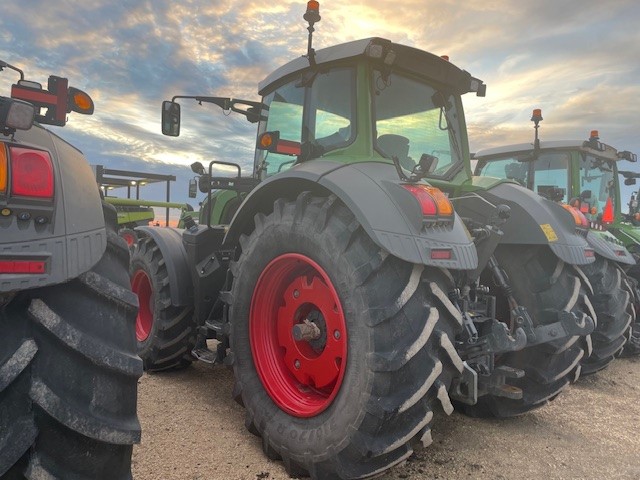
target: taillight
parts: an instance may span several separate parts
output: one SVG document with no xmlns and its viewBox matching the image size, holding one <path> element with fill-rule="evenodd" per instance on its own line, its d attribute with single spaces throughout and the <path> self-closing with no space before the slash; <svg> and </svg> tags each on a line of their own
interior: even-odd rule
<svg viewBox="0 0 640 480">
<path fill-rule="evenodd" d="M 561 205 L 571 214 L 573 218 L 576 225 L 580 227 L 587 228 L 589 227 L 589 223 L 585 215 L 579 210 L 572 206 L 567 204 Z"/>
<path fill-rule="evenodd" d="M 5 145 L 0 143 L 0 194 L 6 193 L 8 174 L 8 162 L 7 155 Z"/>
<path fill-rule="evenodd" d="M 50 156 L 45 151 L 9 146 L 11 166 L 11 195 L 49 199 L 53 198 L 54 190 L 54 184 L 53 165 Z"/>
<path fill-rule="evenodd" d="M 452 217 L 454 212 L 453 207 L 447 196 L 442 191 L 435 187 L 429 185 L 419 184 L 403 184 L 401 186 L 411 193 L 419 202 L 423 216 L 428 217 Z M 445 218 L 448 220 L 451 218 Z"/>
<path fill-rule="evenodd" d="M 29 274 L 39 274 L 46 273 L 46 262 L 38 260 L 0 260 L 0 273 Z"/>
</svg>

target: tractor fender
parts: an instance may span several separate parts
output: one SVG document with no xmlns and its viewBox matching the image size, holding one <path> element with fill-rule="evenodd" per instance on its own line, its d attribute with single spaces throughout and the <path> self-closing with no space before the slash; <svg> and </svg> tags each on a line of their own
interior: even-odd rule
<svg viewBox="0 0 640 480">
<path fill-rule="evenodd" d="M 187 253 L 183 243 L 182 236 L 183 229 L 168 227 L 161 227 L 141 226 L 134 229 L 143 236 L 148 236 L 155 242 L 160 250 L 168 272 L 171 301 L 172 305 L 177 306 L 184 306 L 193 304 L 193 284 L 190 272 Z"/>
<path fill-rule="evenodd" d="M 631 254 L 617 238 L 607 231 L 599 231 L 589 230 L 587 237 L 587 241 L 589 245 L 595 252 L 597 254 L 614 262 L 627 265 L 635 265 L 636 262 Z"/>
<path fill-rule="evenodd" d="M 534 192 L 514 183 L 504 182 L 486 190 L 476 191 L 457 199 L 454 204 L 461 217 L 481 218 L 489 224 L 496 205 L 503 204 L 510 207 L 510 218 L 500 228 L 504 234 L 500 244 L 529 245 L 547 245 L 558 258 L 567 263 L 575 265 L 591 264 L 595 259 L 585 254 L 588 245 L 586 239 L 577 232 L 575 222 L 571 214 L 560 205 L 544 198 Z"/>
<path fill-rule="evenodd" d="M 422 212 L 417 200 L 403 187 L 394 166 L 385 162 L 367 162 L 346 164 L 323 160 L 314 161 L 300 164 L 263 182 L 249 194 L 234 216 L 224 242 L 227 246 L 236 244 L 241 234 L 248 234 L 254 227 L 254 215 L 259 212 L 266 214 L 272 211 L 274 201 L 278 198 L 296 199 L 301 192 L 308 191 L 314 195 L 325 196 L 334 195 L 350 210 L 373 241 L 392 255 L 411 263 L 458 270 L 472 270 L 477 267 L 478 261 L 477 253 L 471 237 L 459 216 L 454 213 L 453 222 L 433 224 L 424 223 Z M 431 259 L 431 249 L 451 249 L 451 259 Z"/>
</svg>

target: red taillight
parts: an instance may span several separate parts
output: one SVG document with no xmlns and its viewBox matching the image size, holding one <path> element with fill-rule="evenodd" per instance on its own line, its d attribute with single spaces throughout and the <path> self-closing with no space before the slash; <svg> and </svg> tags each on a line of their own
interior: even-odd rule
<svg viewBox="0 0 640 480">
<path fill-rule="evenodd" d="M 430 255 L 431 259 L 448 260 L 450 260 L 452 256 L 452 251 L 449 249 L 432 249 L 430 253 Z"/>
<path fill-rule="evenodd" d="M 51 199 L 54 193 L 54 184 L 53 165 L 50 157 L 48 153 L 44 151 L 17 147 L 10 147 L 11 169 L 11 196 L 18 196 L 33 197 Z"/>
<path fill-rule="evenodd" d="M 584 253 L 585 257 L 589 258 L 594 257 L 595 257 L 595 252 L 593 249 L 585 248 Z"/>
<path fill-rule="evenodd" d="M 4 273 L 25 274 L 41 274 L 46 272 L 46 265 L 45 261 L 23 260 L 0 260 L 0 274 Z"/>
<path fill-rule="evenodd" d="M 402 186 L 412 194 L 418 201 L 421 207 L 422 212 L 423 216 L 437 216 L 437 208 L 436 203 L 433 197 L 420 185 L 413 185 L 403 184 Z"/>
<path fill-rule="evenodd" d="M 439 189 L 429 185 L 419 184 L 402 184 L 401 186 L 411 193 L 418 201 L 421 207 L 423 216 L 430 217 L 438 216 L 441 217 L 449 217 L 453 216 L 453 206 L 445 194 Z"/>
<path fill-rule="evenodd" d="M 611 197 L 608 197 L 603 211 L 602 218 L 602 222 L 606 224 L 611 224 L 614 220 L 614 216 L 613 205 Z"/>
</svg>

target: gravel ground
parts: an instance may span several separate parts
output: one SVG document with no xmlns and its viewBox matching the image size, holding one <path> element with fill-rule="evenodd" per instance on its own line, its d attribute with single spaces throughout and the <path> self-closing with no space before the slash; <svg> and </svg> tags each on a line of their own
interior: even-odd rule
<svg viewBox="0 0 640 480">
<path fill-rule="evenodd" d="M 602 479 L 617 478 L 640 479 L 640 358 L 616 360 L 607 370 L 581 380 L 548 406 L 517 418 L 505 420 L 481 420 L 469 418 L 457 413 L 436 423 L 433 434 L 434 443 L 380 478 L 386 480 L 440 478 L 490 479 L 536 478 L 563 479 Z M 244 426 L 244 410 L 231 399 L 233 376 L 227 368 L 195 364 L 185 371 L 160 374 L 144 374 L 139 385 L 139 414 L 143 429 L 142 443 L 134 448 L 133 471 L 136 480 L 288 479 L 282 463 L 270 461 L 263 455 L 259 439 L 247 432 Z"/>
</svg>

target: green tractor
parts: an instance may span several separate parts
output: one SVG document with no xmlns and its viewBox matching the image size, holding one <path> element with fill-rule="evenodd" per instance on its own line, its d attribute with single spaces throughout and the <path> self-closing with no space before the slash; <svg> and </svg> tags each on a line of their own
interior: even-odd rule
<svg viewBox="0 0 640 480">
<path fill-rule="evenodd" d="M 12 86 L 11 97 L 0 97 L 0 478 L 131 479 L 132 445 L 140 441 L 140 426 L 136 413 L 137 382 L 142 373 L 142 363 L 137 356 L 134 330 L 138 299 L 131 291 L 128 273 L 129 251 L 118 235 L 115 209 L 102 201 L 91 170 L 83 154 L 43 125 L 65 126 L 69 112 L 93 114 L 93 101 L 86 93 L 68 85 L 67 78 L 50 75 L 46 90 L 40 83 L 25 80 L 22 70 L 0 60 L 0 70 L 9 69 L 18 72 L 21 79 Z"/>
<path fill-rule="evenodd" d="M 185 216 L 184 229 L 137 227 L 141 240 L 131 260 L 131 283 L 141 302 L 136 327 L 139 353 L 148 371 L 182 368 L 196 360 L 232 366 L 235 376 L 234 398 L 246 408 L 248 430 L 262 438 L 263 450 L 270 459 L 282 459 L 289 474 L 322 479 L 372 477 L 408 458 L 417 444 L 429 445 L 434 414 L 452 412 L 455 404 L 474 414 L 516 415 L 545 404 L 579 375 L 594 322 L 581 277 L 569 266 L 593 263 L 593 254 L 568 211 L 507 180 L 470 183 L 469 151 L 461 95 L 471 92 L 484 96 L 485 84 L 441 57 L 380 38 L 368 38 L 315 51 L 311 46 L 314 24 L 320 20 L 317 1 L 307 3 L 308 54 L 281 66 L 258 85 L 262 101 L 202 96 L 177 96 L 162 105 L 162 133 L 178 137 L 181 123 L 181 98 L 214 104 L 257 124 L 256 151 L 251 175 L 243 177 L 240 164 L 218 161 L 192 165 L 200 190 L 207 194 L 199 224 Z"/>
<path fill-rule="evenodd" d="M 640 353 L 640 329 L 633 305 L 637 297 L 637 275 L 636 258 L 625 247 L 633 248 L 640 237 L 640 230 L 634 226 L 632 218 L 621 213 L 620 186 L 618 180 L 618 161 L 636 161 L 636 156 L 627 151 L 621 152 L 600 142 L 597 131 L 592 131 L 588 141 L 558 141 L 540 142 L 538 135 L 539 123 L 542 119 L 541 111 L 537 108 L 533 113 L 535 136 L 533 144 L 508 145 L 478 152 L 474 155 L 477 162 L 475 174 L 511 179 L 551 200 L 575 207 L 584 215 L 590 227 L 586 240 L 596 253 L 596 260 L 593 264 L 581 267 L 593 291 L 590 297 L 598 319 L 598 326 L 592 336 L 594 352 L 590 365 L 584 372 L 591 373 L 605 366 L 624 349 L 624 354 Z M 636 277 L 634 281 L 627 273 Z"/>
</svg>

